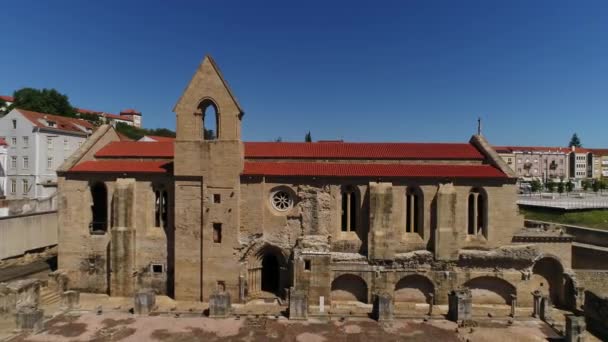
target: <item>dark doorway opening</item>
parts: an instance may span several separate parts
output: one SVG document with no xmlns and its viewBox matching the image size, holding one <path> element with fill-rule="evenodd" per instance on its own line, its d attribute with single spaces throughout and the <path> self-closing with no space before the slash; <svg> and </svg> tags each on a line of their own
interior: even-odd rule
<svg viewBox="0 0 608 342">
<path fill-rule="evenodd" d="M 262 263 L 262 283 L 261 285 L 262 291 L 273 293 L 276 295 L 279 295 L 279 276 L 280 272 L 278 260 L 273 254 L 268 254 L 264 256 Z"/>
</svg>

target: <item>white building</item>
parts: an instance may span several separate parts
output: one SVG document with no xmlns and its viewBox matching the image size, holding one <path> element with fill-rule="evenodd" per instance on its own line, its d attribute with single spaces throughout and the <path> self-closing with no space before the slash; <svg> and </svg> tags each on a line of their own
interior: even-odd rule
<svg viewBox="0 0 608 342">
<path fill-rule="evenodd" d="M 6 170 L 8 158 L 8 145 L 4 139 L 0 138 L 0 198 L 4 198 L 6 192 L 7 180 L 7 174 Z"/>
<path fill-rule="evenodd" d="M 91 123 L 84 120 L 17 109 L 14 109 L 0 119 L 0 137 L 8 143 L 6 174 L 6 195 L 7 199 L 48 197 L 55 192 L 57 179 L 55 170 L 81 145 L 92 132 L 94 127 Z"/>
</svg>

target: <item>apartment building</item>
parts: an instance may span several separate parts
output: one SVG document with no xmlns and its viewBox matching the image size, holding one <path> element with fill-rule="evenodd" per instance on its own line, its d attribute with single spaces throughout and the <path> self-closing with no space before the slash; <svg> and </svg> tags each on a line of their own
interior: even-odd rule
<svg viewBox="0 0 608 342">
<path fill-rule="evenodd" d="M 85 120 L 41 113 L 18 109 L 14 109 L 0 119 L 0 138 L 8 142 L 6 173 L 6 198 L 10 199 L 47 197 L 53 194 L 56 190 L 57 177 L 56 170 L 86 139 L 93 131 L 94 126 Z"/>
<path fill-rule="evenodd" d="M 545 181 L 549 179 L 553 180 L 566 179 L 570 177 L 569 159 L 570 149 L 562 147 L 515 146 L 496 146 L 495 149 L 499 155 L 516 174 L 518 178 L 528 181 L 535 179 Z"/>
</svg>

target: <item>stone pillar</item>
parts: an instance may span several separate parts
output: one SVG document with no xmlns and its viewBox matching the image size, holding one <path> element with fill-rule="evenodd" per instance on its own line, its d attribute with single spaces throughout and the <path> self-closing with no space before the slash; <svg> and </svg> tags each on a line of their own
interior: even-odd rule
<svg viewBox="0 0 608 342">
<path fill-rule="evenodd" d="M 373 307 L 373 317 L 378 321 L 389 321 L 393 319 L 393 300 L 391 296 L 387 293 L 379 293 L 374 296 Z"/>
<path fill-rule="evenodd" d="M 231 300 L 230 296 L 228 292 L 222 292 L 216 291 L 210 295 L 209 300 L 209 317 L 214 318 L 223 318 L 228 317 L 231 313 Z"/>
<path fill-rule="evenodd" d="M 61 296 L 61 308 L 65 310 L 70 310 L 78 307 L 79 305 L 79 300 L 80 294 L 78 291 L 70 290 L 68 291 L 64 291 Z"/>
<path fill-rule="evenodd" d="M 429 301 L 428 299 L 429 305 L 428 316 L 432 316 L 433 312 L 434 300 L 434 293 L 429 293 L 428 295 L 429 299 Z"/>
<path fill-rule="evenodd" d="M 540 305 L 540 319 L 544 321 L 550 320 L 551 318 L 551 304 L 549 296 L 545 295 L 544 294 L 541 298 Z"/>
<path fill-rule="evenodd" d="M 393 202 L 393 190 L 392 183 L 388 182 L 369 182 L 369 230 L 368 253 L 370 260 L 393 260 L 396 247 L 396 240 L 392 224 Z"/>
<path fill-rule="evenodd" d="M 136 233 L 134 228 L 135 196 L 135 179 L 116 179 L 112 205 L 113 216 L 112 214 L 111 245 L 110 255 L 111 265 L 111 275 L 110 294 L 113 296 L 121 296 L 125 297 L 134 295 L 135 289 L 136 277 L 134 277 L 135 265 L 135 243 Z"/>
<path fill-rule="evenodd" d="M 247 281 L 245 276 L 241 275 L 239 277 L 239 302 L 242 303 L 246 303 L 247 299 Z"/>
<path fill-rule="evenodd" d="M 293 286 L 289 293 L 289 320 L 304 320 L 308 318 L 308 300 L 307 295 L 305 291 L 297 290 Z"/>
<path fill-rule="evenodd" d="M 585 288 L 583 287 L 576 287 L 575 291 L 575 310 L 581 310 L 583 307 L 585 300 Z"/>
<path fill-rule="evenodd" d="M 434 233 L 434 252 L 436 260 L 455 260 L 458 258 L 459 244 L 459 232 L 456 225 L 456 190 L 451 182 L 446 184 L 440 184 L 437 194 L 436 206 L 437 220 L 437 227 Z"/>
<path fill-rule="evenodd" d="M 511 317 L 515 317 L 516 313 L 517 301 L 517 297 L 515 294 L 511 294 L 511 310 L 510 315 Z"/>
<path fill-rule="evenodd" d="M 586 325 L 585 318 L 581 316 L 567 315 L 566 317 L 565 340 L 567 342 L 584 342 L 584 333 L 586 329 Z"/>
<path fill-rule="evenodd" d="M 155 294 L 154 290 L 150 289 L 140 289 L 134 296 L 134 310 L 135 314 L 142 315 L 147 315 L 154 310 L 156 303 L 155 298 Z"/>
<path fill-rule="evenodd" d="M 541 306 L 542 294 L 539 290 L 535 290 L 537 291 L 532 292 L 533 300 L 533 312 L 532 316 L 536 318 L 540 317 Z"/>
<path fill-rule="evenodd" d="M 22 307 L 17 310 L 15 315 L 16 321 L 16 326 L 17 330 L 22 331 L 32 331 L 36 332 L 42 330 L 44 327 L 43 314 L 43 310 L 39 309 L 35 307 Z"/>
<path fill-rule="evenodd" d="M 454 322 L 467 321 L 471 320 L 472 316 L 472 296 L 470 290 L 467 288 L 452 291 L 448 296 L 449 298 L 449 305 L 448 318 Z"/>
</svg>

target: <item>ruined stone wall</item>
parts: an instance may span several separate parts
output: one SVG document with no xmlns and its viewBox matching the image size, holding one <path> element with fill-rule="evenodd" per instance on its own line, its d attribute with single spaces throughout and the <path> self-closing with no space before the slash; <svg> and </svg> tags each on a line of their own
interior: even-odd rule
<svg viewBox="0 0 608 342">
<path fill-rule="evenodd" d="M 58 254 L 59 268 L 67 271 L 70 279 L 70 287 L 88 292 L 107 293 L 112 279 L 108 272 L 111 265 L 112 222 L 116 220 L 111 216 L 114 193 L 115 179 L 99 175 L 88 175 L 85 179 L 81 177 L 59 178 L 60 195 L 59 226 L 59 250 Z M 172 223 L 167 231 L 159 227 L 154 227 L 154 187 L 163 184 L 170 192 L 170 200 L 172 195 L 172 181 L 167 177 L 146 177 L 135 182 L 133 222 L 135 232 L 133 269 L 128 271 L 131 276 L 129 290 L 143 284 L 153 287 L 158 293 L 166 293 L 166 276 L 169 268 L 167 254 L 168 248 L 167 235 L 172 229 Z M 92 199 L 89 185 L 101 180 L 107 187 L 108 228 L 105 234 L 91 234 L 89 227 L 92 217 Z M 161 263 L 165 266 L 163 273 L 152 276 L 149 272 L 151 263 Z M 169 215 L 170 223 L 172 215 L 170 210 Z"/>
<path fill-rule="evenodd" d="M 60 176 L 58 180 L 59 196 L 59 224 L 58 267 L 67 271 L 71 288 L 81 290 L 86 292 L 107 293 L 109 284 L 107 275 L 109 262 L 107 257 L 110 239 L 109 234 L 97 235 L 91 235 L 89 225 L 92 220 L 92 214 L 91 210 L 92 200 L 88 180 L 80 179 L 66 179 Z M 113 194 L 113 181 L 104 182 L 107 188 L 108 200 L 107 207 L 111 209 L 111 198 Z M 104 177 L 92 177 L 91 181 L 104 181 Z"/>
<path fill-rule="evenodd" d="M 608 296 L 608 286 L 605 284 L 608 284 L 608 270 L 574 270 L 577 282 L 577 286 L 583 287 L 587 290 L 594 292 L 599 295 L 603 295 Z"/>
</svg>

